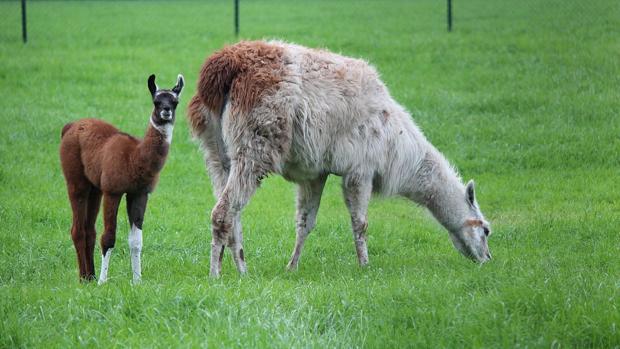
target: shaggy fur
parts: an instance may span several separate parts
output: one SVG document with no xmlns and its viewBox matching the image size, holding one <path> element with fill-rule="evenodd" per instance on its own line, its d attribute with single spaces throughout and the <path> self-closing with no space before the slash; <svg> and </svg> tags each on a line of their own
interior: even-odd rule
<svg viewBox="0 0 620 349">
<path fill-rule="evenodd" d="M 142 245 L 142 223 L 149 193 L 154 190 L 168 154 L 174 121 L 174 111 L 184 82 L 180 75 L 176 87 L 170 90 L 159 90 L 155 84 L 155 76 L 150 76 L 149 85 L 155 106 L 144 139 L 140 140 L 120 131 L 112 125 L 98 119 L 82 119 L 65 125 L 61 133 L 60 156 L 63 173 L 65 177 L 73 214 L 71 233 L 77 254 L 80 278 L 84 280 L 90 280 L 95 278 L 93 255 L 96 234 L 95 225 L 102 197 L 104 202 L 104 221 L 105 231 L 101 238 L 101 246 L 103 258 L 102 271 L 100 282 L 105 281 L 110 255 L 115 243 L 118 206 L 123 195 L 127 193 L 127 211 L 132 229 L 129 240 L 135 281 L 140 280 L 140 253 Z"/>
<path fill-rule="evenodd" d="M 221 111 L 227 96 L 230 95 L 231 105 L 234 115 L 242 115 L 248 113 L 256 104 L 262 95 L 267 94 L 281 81 L 283 75 L 281 71 L 284 65 L 282 49 L 276 46 L 260 42 L 242 42 L 232 47 L 228 47 L 210 56 L 202 67 L 199 84 L 199 95 L 205 106 L 218 115 Z"/>
<path fill-rule="evenodd" d="M 219 276 L 222 247 L 226 244 L 232 249 L 234 259 L 241 273 L 246 268 L 242 257 L 242 237 L 239 215 L 264 176 L 275 172 L 299 184 L 297 203 L 297 243 L 288 267 L 296 268 L 305 239 L 314 226 L 324 183 L 329 173 L 342 176 L 343 193 L 350 214 L 359 263 L 364 266 L 368 261 L 366 239 L 368 202 L 373 191 L 385 195 L 401 195 L 427 207 L 450 233 L 457 248 L 466 255 L 481 262 L 490 258 L 486 241 L 488 226 L 475 201 L 472 181 L 466 188 L 444 157 L 429 143 L 404 109 L 392 99 L 374 68 L 364 61 L 327 52 L 280 42 L 243 42 L 225 48 L 208 58 L 202 68 L 197 91 L 188 110 L 188 115 L 195 137 L 200 140 L 218 201 L 212 212 L 213 235 L 211 265 L 211 275 Z M 479 220 L 482 225 L 471 225 L 467 220 Z"/>
</svg>

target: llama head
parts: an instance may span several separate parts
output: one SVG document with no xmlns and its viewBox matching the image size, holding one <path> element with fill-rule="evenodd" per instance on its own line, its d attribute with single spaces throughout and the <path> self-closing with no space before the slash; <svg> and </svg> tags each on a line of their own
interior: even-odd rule
<svg viewBox="0 0 620 349">
<path fill-rule="evenodd" d="M 184 86 L 184 80 L 183 76 L 179 74 L 178 76 L 176 85 L 171 89 L 159 89 L 155 82 L 155 76 L 153 73 L 148 80 L 148 87 L 152 96 L 154 108 L 151 118 L 156 125 L 161 126 L 168 124 L 173 124 L 175 120 L 175 113 L 181 92 Z"/>
<path fill-rule="evenodd" d="M 487 222 L 481 212 L 475 197 L 474 183 L 471 179 L 466 186 L 464 199 L 468 207 L 468 216 L 463 223 L 460 228 L 455 231 L 450 232 L 450 236 L 455 247 L 465 256 L 478 262 L 483 263 L 491 259 L 491 255 L 488 246 L 487 240 L 491 232 L 489 222 Z"/>
</svg>

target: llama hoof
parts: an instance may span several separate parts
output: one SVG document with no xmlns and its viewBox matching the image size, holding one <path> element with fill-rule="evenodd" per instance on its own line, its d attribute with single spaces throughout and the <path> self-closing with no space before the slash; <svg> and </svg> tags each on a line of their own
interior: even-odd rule
<svg viewBox="0 0 620 349">
<path fill-rule="evenodd" d="M 298 268 L 298 265 L 293 263 L 289 262 L 286 267 L 286 270 L 289 272 L 296 272 Z"/>
<path fill-rule="evenodd" d="M 220 277 L 221 269 L 217 268 L 211 268 L 209 274 L 210 278 L 216 279 Z"/>
<path fill-rule="evenodd" d="M 96 280 L 96 276 L 93 274 L 94 275 L 89 275 L 84 277 L 80 277 L 80 282 L 83 283 L 89 283 Z"/>
<path fill-rule="evenodd" d="M 138 279 L 133 279 L 131 283 L 132 285 L 133 286 L 141 284 L 142 281 L 141 278 L 136 278 Z"/>
</svg>

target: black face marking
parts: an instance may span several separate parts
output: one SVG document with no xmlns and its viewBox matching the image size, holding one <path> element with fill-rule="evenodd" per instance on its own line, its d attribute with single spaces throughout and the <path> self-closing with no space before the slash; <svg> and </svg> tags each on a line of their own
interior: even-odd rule
<svg viewBox="0 0 620 349">
<path fill-rule="evenodd" d="M 175 114 L 176 108 L 178 104 L 178 99 L 176 94 L 171 91 L 167 90 L 160 90 L 155 93 L 153 100 L 154 108 L 152 114 L 152 119 L 155 124 L 159 126 L 169 123 L 173 124 L 175 120 Z"/>
<path fill-rule="evenodd" d="M 157 90 L 157 87 L 155 83 L 155 75 L 153 74 L 149 76 L 148 81 L 148 87 L 151 94 L 153 98 Z"/>
<path fill-rule="evenodd" d="M 151 117 L 153 123 L 157 126 L 162 126 L 169 123 L 173 124 L 175 120 L 175 113 L 178 103 L 180 94 L 184 86 L 184 80 L 181 74 L 178 76 L 177 83 L 171 90 L 163 89 L 159 89 L 155 83 L 155 75 L 151 75 L 148 80 L 148 87 L 151 94 L 154 107 Z"/>
<path fill-rule="evenodd" d="M 172 92 L 176 94 L 179 97 L 184 86 L 184 79 L 182 75 L 179 75 L 177 80 L 177 84 L 172 88 Z"/>
</svg>

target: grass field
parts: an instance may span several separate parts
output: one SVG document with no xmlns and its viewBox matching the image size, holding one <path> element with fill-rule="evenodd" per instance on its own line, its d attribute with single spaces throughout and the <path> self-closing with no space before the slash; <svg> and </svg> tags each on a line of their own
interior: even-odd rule
<svg viewBox="0 0 620 349">
<path fill-rule="evenodd" d="M 445 231 L 422 209 L 400 199 L 375 199 L 369 208 L 369 268 L 358 267 L 338 177 L 329 179 L 315 230 L 308 239 L 298 272 L 284 271 L 294 243 L 294 185 L 276 177 L 267 179 L 244 213 L 245 252 L 250 274 L 240 278 L 226 252 L 222 279 L 208 279 L 210 235 L 208 216 L 214 201 L 200 151 L 190 138 L 184 113 L 205 56 L 236 39 L 232 33 L 232 2 L 29 2 L 29 43 L 21 44 L 19 2 L 0 2 L 0 165 L 0 347 L 414 347 L 486 347 L 619 348 L 620 339 L 620 3 L 613 0 L 582 3 L 530 0 L 522 2 L 473 0 L 455 3 L 455 32 L 445 32 L 445 1 L 320 1 L 305 3 L 282 1 L 241 1 L 241 38 L 277 38 L 367 59 L 378 68 L 394 97 L 408 109 L 430 140 L 457 166 L 465 179 L 476 178 L 478 199 L 495 232 L 489 241 L 494 260 L 480 267 L 456 253 Z M 180 71 L 188 83 L 180 108 L 170 156 L 144 218 L 143 283 L 132 287 L 124 203 L 107 285 L 79 284 L 75 254 L 69 232 L 71 215 L 57 153 L 61 128 L 67 121 L 83 117 L 100 117 L 135 135 L 143 135 L 151 108 L 145 79 L 156 72 L 159 85 L 171 86 Z"/>
</svg>

